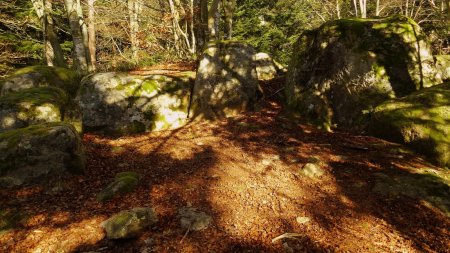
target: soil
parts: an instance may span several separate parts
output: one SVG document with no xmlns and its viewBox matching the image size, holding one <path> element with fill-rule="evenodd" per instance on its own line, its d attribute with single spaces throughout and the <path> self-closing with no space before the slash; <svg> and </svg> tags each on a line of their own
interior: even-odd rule
<svg viewBox="0 0 450 253">
<path fill-rule="evenodd" d="M 15 228 L 0 232 L 0 251 L 9 252 L 336 252 L 450 252 L 450 220 L 448 215 L 420 196 L 389 194 L 374 190 L 381 172 L 391 176 L 414 174 L 424 170 L 439 174 L 449 174 L 445 170 L 438 168 L 401 146 L 375 138 L 336 131 L 331 133 L 318 130 L 282 109 L 278 92 L 282 80 L 262 83 L 267 95 L 260 111 L 218 121 L 192 123 L 180 129 L 115 138 L 91 133 L 84 134 L 83 139 L 87 155 L 87 167 L 84 175 L 71 177 L 58 186 L 51 189 L 40 186 L 22 187 L 0 191 L 0 208 L 16 215 Z M 136 207 L 153 207 L 159 216 L 158 223 L 138 238 L 118 241 L 106 239 L 101 223 L 114 213 Z M 141 175 L 140 183 L 133 192 L 118 196 L 109 202 L 101 203 L 96 200 L 97 194 L 113 180 L 115 173 L 133 170 Z M 203 231 L 186 231 L 180 224 L 178 213 L 184 207 L 192 207 L 213 217 L 212 224 Z M 314 179 L 299 173 L 305 164 L 319 161 L 324 174 Z M 271 241 L 284 233 L 293 233 L 285 238 Z"/>
</svg>

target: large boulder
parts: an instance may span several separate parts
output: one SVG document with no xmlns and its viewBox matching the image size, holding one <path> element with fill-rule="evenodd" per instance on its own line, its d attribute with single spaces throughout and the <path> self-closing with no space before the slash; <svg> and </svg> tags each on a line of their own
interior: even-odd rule
<svg viewBox="0 0 450 253">
<path fill-rule="evenodd" d="M 75 129 L 70 124 L 62 123 L 46 123 L 0 133 L 0 186 L 4 187 L 8 187 L 37 182 L 42 183 L 51 182 L 53 179 L 57 180 L 68 173 L 83 173 L 85 165 L 85 157 L 81 139 Z"/>
<path fill-rule="evenodd" d="M 50 86 L 59 88 L 67 92 L 71 96 L 75 96 L 79 85 L 79 76 L 72 70 L 58 67 L 40 66 L 30 66 L 18 70 L 11 76 L 0 83 L 0 96 L 4 95 L 8 93 L 31 88 L 42 87 L 46 87 Z"/>
<path fill-rule="evenodd" d="M 369 129 L 371 134 L 389 140 L 401 143 L 404 143 L 417 151 L 426 155 L 429 159 L 434 161 L 441 165 L 450 167 L 450 83 L 447 83 L 428 88 L 423 89 L 403 98 L 390 100 L 383 103 L 375 108 Z"/>
<path fill-rule="evenodd" d="M 303 33 L 295 44 L 292 58 L 289 68 L 285 90 L 288 104 L 293 108 L 302 113 L 313 122 L 327 129 L 336 123 L 338 127 L 350 129 L 364 129 L 368 122 L 367 112 L 386 99 L 405 96 L 423 87 L 429 87 L 441 82 L 437 77 L 432 54 L 430 48 L 420 27 L 412 20 L 403 16 L 393 16 L 388 18 L 378 19 L 342 19 L 328 22 L 317 29 Z"/>
<path fill-rule="evenodd" d="M 443 80 L 450 80 L 450 55 L 437 55 L 436 57 L 435 55 L 436 61 L 436 66 L 438 73 L 442 79 Z"/>
<path fill-rule="evenodd" d="M 41 87 L 39 88 L 32 88 L 10 93 L 1 97 L 0 98 L 0 132 L 13 129 L 25 127 L 34 124 L 49 122 L 58 122 L 62 121 L 66 106 L 69 100 L 67 94 L 61 89 L 53 87 Z"/>
<path fill-rule="evenodd" d="M 122 134 L 142 132 L 146 131 L 171 129 L 179 127 L 186 123 L 188 114 L 189 98 L 191 87 L 189 75 L 171 76 L 158 75 L 146 76 L 140 76 L 114 72 L 102 73 L 89 76 L 83 79 L 77 99 L 82 115 L 83 126 L 88 130 L 98 130 L 108 133 L 121 135 Z"/>
<path fill-rule="evenodd" d="M 194 107 L 194 117 L 210 119 L 221 118 L 232 116 L 244 111 L 251 111 L 255 109 L 255 105 L 258 99 L 258 94 L 259 90 L 256 69 L 256 64 L 254 59 L 255 51 L 251 46 L 242 43 L 229 41 L 219 41 L 208 44 L 199 64 L 194 89 Z"/>
</svg>

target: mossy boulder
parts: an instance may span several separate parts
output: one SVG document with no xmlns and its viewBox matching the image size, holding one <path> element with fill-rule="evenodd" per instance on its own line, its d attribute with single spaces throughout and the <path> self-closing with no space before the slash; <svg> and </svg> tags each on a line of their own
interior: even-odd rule
<svg viewBox="0 0 450 253">
<path fill-rule="evenodd" d="M 193 99 L 194 103 L 194 117 L 210 119 L 221 118 L 235 115 L 245 111 L 254 111 L 258 98 L 259 93 L 256 65 L 253 57 L 256 53 L 252 47 L 243 43 L 231 41 L 218 41 L 209 43 L 200 61 L 195 82 Z"/>
<path fill-rule="evenodd" d="M 57 67 L 43 66 L 30 66 L 18 70 L 12 75 L 4 80 L 0 85 L 0 97 L 8 93 L 31 88 L 42 87 L 46 87 L 50 86 L 59 88 L 65 91 L 69 96 L 73 97 L 75 96 L 79 86 L 80 78 L 73 70 Z"/>
<path fill-rule="evenodd" d="M 436 61 L 436 66 L 438 73 L 440 76 L 442 80 L 446 81 L 446 80 L 450 81 L 450 55 L 437 55 L 436 57 L 435 55 Z"/>
<path fill-rule="evenodd" d="M 403 16 L 394 16 L 380 19 L 343 19 L 327 22 L 317 29 L 303 33 L 294 46 L 292 58 L 288 72 L 285 90 L 288 105 L 318 125 L 328 129 L 333 125 L 343 128 L 360 130 L 366 127 L 369 119 L 367 113 L 382 102 L 390 98 L 402 97 L 424 87 L 429 87 L 441 82 L 436 74 L 433 56 L 424 34 L 419 26 L 412 20 Z"/>
<path fill-rule="evenodd" d="M 124 239 L 137 237 L 148 229 L 158 221 L 157 215 L 153 209 L 149 208 L 135 208 L 130 210 L 124 211 L 114 215 L 102 224 L 106 232 L 107 239 Z"/>
<path fill-rule="evenodd" d="M 184 125 L 187 121 L 189 98 L 191 87 L 191 80 L 188 75 L 172 76 L 159 75 L 143 76 L 132 75 L 125 73 L 110 72 L 106 73 L 101 73 L 89 76 L 83 79 L 77 99 L 82 115 L 83 124 L 87 131 L 99 131 L 118 135 L 148 131 L 157 130 L 173 129 Z"/>
<path fill-rule="evenodd" d="M 68 103 L 69 99 L 66 93 L 61 89 L 53 87 L 41 87 L 39 88 L 32 88 L 11 93 L 4 96 L 0 97 L 0 132 L 7 130 L 25 127 L 34 124 L 49 122 L 59 122 L 63 120 L 64 116 L 65 108 Z"/>
<path fill-rule="evenodd" d="M 275 78 L 278 74 L 278 72 L 283 72 L 284 68 L 278 63 L 274 60 L 273 60 L 271 56 L 266 53 L 264 53 L 260 52 L 260 53 L 255 54 L 254 58 L 256 65 L 256 69 L 258 80 L 262 81 L 267 80 L 271 80 Z"/>
<path fill-rule="evenodd" d="M 369 129 L 369 133 L 375 136 L 396 142 L 404 143 L 420 153 L 424 154 L 431 160 L 435 161 L 440 165 L 450 167 L 450 83 L 443 84 L 421 90 L 402 98 L 387 101 L 376 107 L 372 117 Z"/>
<path fill-rule="evenodd" d="M 85 157 L 81 139 L 74 127 L 66 123 L 45 123 L 47 124 L 34 125 L 29 127 L 7 131 L 0 134 L 0 186 L 7 187 L 32 183 L 42 183 L 51 182 L 53 179 L 58 180 L 65 175 L 72 173 L 83 173 L 85 166 Z"/>
<path fill-rule="evenodd" d="M 119 194 L 123 194 L 131 192 L 136 188 L 139 182 L 139 176 L 137 173 L 133 172 L 121 172 L 123 173 L 118 173 L 115 177 L 114 181 L 112 182 L 104 189 L 97 195 L 97 200 L 101 202 L 103 202 L 109 200 L 113 198 L 117 195 Z"/>
</svg>

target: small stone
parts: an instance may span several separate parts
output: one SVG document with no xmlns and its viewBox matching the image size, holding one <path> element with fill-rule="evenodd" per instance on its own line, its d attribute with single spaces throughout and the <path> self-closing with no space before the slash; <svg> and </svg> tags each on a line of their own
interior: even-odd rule
<svg viewBox="0 0 450 253">
<path fill-rule="evenodd" d="M 324 171 L 319 164 L 312 163 L 308 163 L 300 170 L 300 174 L 310 178 L 316 178 L 320 177 L 325 173 Z"/>
<path fill-rule="evenodd" d="M 297 217 L 296 219 L 297 223 L 302 224 L 304 224 L 310 222 L 310 218 L 308 217 Z"/>
<path fill-rule="evenodd" d="M 203 212 L 197 210 L 196 208 L 189 207 L 187 208 L 183 208 L 178 212 L 178 216 L 180 219 L 180 223 L 182 228 L 187 230 L 188 229 L 192 231 L 200 231 L 205 229 L 209 226 L 212 221 L 212 217 Z"/>
<path fill-rule="evenodd" d="M 152 225 L 156 223 L 158 220 L 157 216 L 154 210 L 150 208 L 135 208 L 130 210 L 124 211 L 114 215 L 103 223 L 102 225 L 106 232 L 107 239 L 116 239 L 133 238 L 138 236 Z"/>
</svg>

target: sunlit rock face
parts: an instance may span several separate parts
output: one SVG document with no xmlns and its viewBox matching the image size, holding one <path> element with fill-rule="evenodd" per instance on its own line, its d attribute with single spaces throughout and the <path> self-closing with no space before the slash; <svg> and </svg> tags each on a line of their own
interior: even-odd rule
<svg viewBox="0 0 450 253">
<path fill-rule="evenodd" d="M 254 57 L 254 58 L 256 65 L 256 69 L 258 80 L 270 80 L 275 78 L 280 70 L 274 60 L 266 53 L 257 53 Z"/>
<path fill-rule="evenodd" d="M 429 159 L 434 161 L 440 165 L 450 167 L 450 82 L 420 90 L 402 98 L 389 100 L 376 107 L 373 114 L 369 128 L 369 133 L 376 136 L 397 142 L 404 143 L 421 153 L 425 154 Z"/>
<path fill-rule="evenodd" d="M 341 128 L 361 130 L 367 126 L 369 115 L 375 106 L 388 99 L 407 95 L 423 87 L 428 87 L 441 82 L 436 74 L 434 60 L 424 34 L 416 23 L 410 19 L 402 16 L 395 16 L 382 19 L 344 19 L 328 22 L 317 29 L 303 33 L 294 46 L 292 59 L 289 68 L 285 90 L 288 104 L 313 122 L 322 127 L 328 129 L 335 124 Z"/>
<path fill-rule="evenodd" d="M 8 93 L 31 88 L 44 87 L 56 87 L 62 89 L 71 96 L 74 96 L 79 86 L 79 77 L 74 71 L 64 68 L 44 66 L 30 66 L 18 70 L 12 75 L 4 80 L 0 85 L 0 97 Z"/>
<path fill-rule="evenodd" d="M 26 127 L 30 125 L 48 122 L 59 122 L 63 120 L 63 115 L 69 99 L 66 93 L 61 89 L 53 87 L 43 87 L 39 88 L 32 88 L 6 94 L 0 98 L 0 132 L 13 129 Z"/>
<path fill-rule="evenodd" d="M 83 125 L 87 131 L 96 130 L 118 135 L 156 130 L 174 129 L 184 125 L 187 121 L 190 91 L 191 87 L 189 73 L 182 74 L 178 76 L 166 76 L 162 75 L 142 76 L 131 75 L 126 73 L 109 72 L 107 73 L 101 73 L 89 76 L 82 80 L 82 82 L 77 99 L 82 115 Z"/>
<path fill-rule="evenodd" d="M 80 173 L 84 171 L 85 165 L 85 157 L 81 139 L 74 127 L 69 124 L 63 123 L 45 123 L 47 124 L 35 125 L 25 128 L 7 131 L 0 134 L 0 187 L 8 187 L 26 184 L 35 183 L 45 184 L 48 183 L 56 183 L 63 178 L 71 173 Z"/>
<path fill-rule="evenodd" d="M 194 107 L 194 117 L 199 118 L 212 119 L 233 116 L 241 112 L 254 110 L 258 97 L 259 92 L 257 75 L 256 70 L 256 64 L 254 60 L 255 52 L 253 48 L 242 43 L 229 41 L 214 42 L 209 44 L 202 57 L 198 69 L 194 89 Z"/>
<path fill-rule="evenodd" d="M 437 55 L 436 57 L 435 55 L 436 61 L 436 66 L 438 73 L 442 79 L 443 80 L 449 81 L 450 79 L 450 55 Z"/>
</svg>

